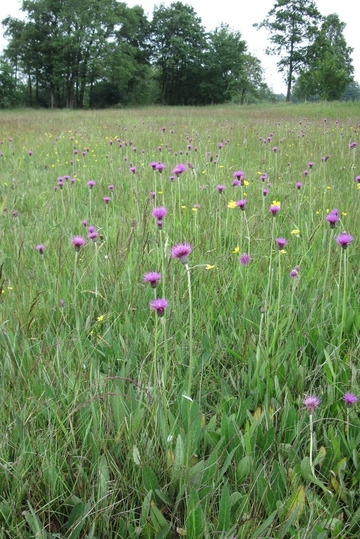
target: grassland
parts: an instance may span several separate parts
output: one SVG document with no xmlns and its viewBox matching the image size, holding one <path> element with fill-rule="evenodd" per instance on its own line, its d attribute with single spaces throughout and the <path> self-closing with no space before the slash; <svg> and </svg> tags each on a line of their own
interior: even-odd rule
<svg viewBox="0 0 360 539">
<path fill-rule="evenodd" d="M 293 539 L 358 538 L 360 534 L 360 427 L 356 399 L 359 394 L 359 288 L 360 106 L 356 104 L 310 104 L 301 106 L 170 108 L 115 111 L 20 111 L 0 113 L 0 286 L 1 425 L 0 454 L 0 537 L 10 539 L 220 538 L 225 539 Z M 170 253 L 179 242 L 192 248 L 184 264 Z M 143 278 L 147 272 L 161 273 L 155 289 Z M 168 301 L 163 311 L 149 308 L 155 298 Z M 152 212 L 160 206 L 168 212 L 158 223 Z M 73 236 L 83 237 L 86 243 L 76 250 Z M 345 232 L 351 236 L 343 245 L 339 236 Z M 149 164 L 164 163 L 162 173 Z M 185 172 L 171 173 L 180 162 Z"/>
</svg>

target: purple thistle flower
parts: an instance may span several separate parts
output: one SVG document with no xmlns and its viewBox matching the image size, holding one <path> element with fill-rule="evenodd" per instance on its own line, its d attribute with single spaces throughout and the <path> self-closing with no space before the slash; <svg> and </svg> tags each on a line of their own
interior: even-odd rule
<svg viewBox="0 0 360 539">
<path fill-rule="evenodd" d="M 108 188 L 110 191 L 114 190 L 114 185 L 112 184 L 111 183 L 108 187 Z"/>
<path fill-rule="evenodd" d="M 271 215 L 276 216 L 276 214 L 280 211 L 280 207 L 281 206 L 277 205 L 272 204 L 269 209 L 269 211 L 273 214 Z"/>
<path fill-rule="evenodd" d="M 85 245 L 86 241 L 82 236 L 76 236 L 78 235 L 74 236 L 73 235 L 72 242 L 75 248 L 75 251 L 79 251 L 81 247 L 81 246 Z"/>
<path fill-rule="evenodd" d="M 92 180 L 91 180 L 87 182 L 87 184 L 91 190 L 96 184 L 96 182 Z"/>
<path fill-rule="evenodd" d="M 220 141 L 217 145 L 220 150 L 223 146 L 223 145 Z"/>
<path fill-rule="evenodd" d="M 358 183 L 360 183 L 360 175 L 358 175 L 355 177 L 355 181 Z"/>
<path fill-rule="evenodd" d="M 236 202 L 236 205 L 238 208 L 239 206 L 242 211 L 246 210 L 245 209 L 246 203 L 247 202 L 246 199 L 241 199 Z"/>
<path fill-rule="evenodd" d="M 338 211 L 335 209 L 334 208 L 325 218 L 326 220 L 329 224 L 331 229 L 335 228 L 336 222 L 340 221 L 339 220 Z"/>
<path fill-rule="evenodd" d="M 303 174 L 305 175 L 303 176 L 307 176 L 309 173 L 309 171 L 308 170 L 304 170 Z"/>
<path fill-rule="evenodd" d="M 60 307 L 64 307 L 65 303 L 63 299 L 60 299 L 59 301 L 59 305 Z"/>
<path fill-rule="evenodd" d="M 172 171 L 172 173 L 178 176 L 182 173 L 186 171 L 186 166 L 184 164 L 180 163 L 176 165 Z"/>
<path fill-rule="evenodd" d="M 240 180 L 235 178 L 232 183 L 233 186 L 238 186 L 242 183 L 241 182 Z"/>
<path fill-rule="evenodd" d="M 233 177 L 239 179 L 244 179 L 245 175 L 243 171 L 236 171 L 233 173 Z"/>
<path fill-rule="evenodd" d="M 148 165 L 154 170 L 156 170 L 156 165 L 157 167 L 158 162 L 152 162 Z"/>
<path fill-rule="evenodd" d="M 262 192 L 263 196 L 266 196 L 268 193 L 269 192 L 268 189 L 263 189 Z M 277 211 L 275 214 L 276 216 Z"/>
<path fill-rule="evenodd" d="M 216 187 L 219 193 L 221 193 L 225 190 L 226 186 L 221 184 L 218 184 Z"/>
<path fill-rule="evenodd" d="M 276 238 L 275 240 L 280 251 L 281 250 L 288 244 L 288 241 L 284 238 Z"/>
<path fill-rule="evenodd" d="M 88 239 L 90 239 L 95 242 L 96 242 L 96 239 L 98 235 L 98 232 L 94 229 L 90 231 L 89 230 Z"/>
<path fill-rule="evenodd" d="M 295 278 L 299 275 L 299 271 L 298 267 L 293 268 L 290 272 L 290 277 Z"/>
<path fill-rule="evenodd" d="M 296 187 L 299 191 L 301 189 L 302 185 L 302 183 L 300 182 L 296 182 Z"/>
<path fill-rule="evenodd" d="M 345 232 L 343 232 L 343 233 L 338 236 L 337 235 L 336 242 L 344 249 L 346 249 L 350 244 L 353 240 L 353 237 L 347 233 Z"/>
<path fill-rule="evenodd" d="M 162 173 L 163 169 L 164 171 L 165 165 L 166 164 L 161 163 L 157 163 L 156 166 L 156 170 L 160 173 Z"/>
<path fill-rule="evenodd" d="M 320 399 L 317 396 L 313 395 L 307 395 L 303 400 L 303 404 L 304 404 L 309 414 L 311 415 L 316 408 L 317 408 L 320 403 Z"/>
<path fill-rule="evenodd" d="M 152 288 L 156 288 L 157 285 L 161 278 L 161 274 L 157 272 L 149 272 L 144 274 L 144 281 L 150 284 Z"/>
<path fill-rule="evenodd" d="M 158 220 L 162 221 L 162 219 L 166 216 L 168 212 L 166 208 L 164 207 L 157 207 L 152 211 L 152 215 Z"/>
<path fill-rule="evenodd" d="M 44 250 L 44 245 L 42 244 L 37 244 L 35 248 L 39 253 L 40 254 L 42 255 Z"/>
<path fill-rule="evenodd" d="M 188 262 L 188 257 L 192 251 L 190 244 L 186 243 L 181 243 L 183 244 L 178 244 L 171 248 L 171 256 L 180 260 L 183 264 L 187 264 Z"/>
<path fill-rule="evenodd" d="M 275 145 L 272 149 L 272 151 L 276 153 L 278 151 L 278 147 L 276 146 Z"/>
<path fill-rule="evenodd" d="M 102 200 L 106 203 L 104 204 L 108 204 L 111 200 L 111 198 L 107 196 L 106 196 L 102 198 L 104 199 Z"/>
<path fill-rule="evenodd" d="M 357 142 L 352 142 L 349 144 L 349 148 L 351 149 L 355 149 L 357 145 Z"/>
<path fill-rule="evenodd" d="M 308 166 L 310 169 L 313 168 L 314 164 L 314 162 L 310 162 L 309 161 Z"/>
<path fill-rule="evenodd" d="M 240 254 L 239 261 L 241 265 L 248 265 L 250 263 L 251 259 L 250 255 L 245 253 L 241 255 Z"/>
<path fill-rule="evenodd" d="M 82 222 L 83 226 L 87 226 L 88 222 L 87 224 L 87 220 L 82 220 Z"/>
<path fill-rule="evenodd" d="M 136 167 L 135 166 L 131 166 L 129 170 L 134 174 L 136 173 Z"/>
<path fill-rule="evenodd" d="M 30 156 L 34 155 L 33 154 L 33 153 L 30 149 L 28 152 L 29 157 Z"/>
<path fill-rule="evenodd" d="M 343 397 L 343 399 L 347 406 L 350 407 L 354 405 L 358 400 L 358 398 L 352 393 L 345 393 Z"/>
<path fill-rule="evenodd" d="M 267 175 L 266 173 L 262 173 L 260 176 L 261 181 L 263 181 L 263 182 L 267 179 Z"/>
<path fill-rule="evenodd" d="M 149 304 L 151 309 L 156 311 L 158 316 L 160 317 L 164 316 L 165 309 L 168 305 L 168 301 L 166 299 L 158 298 L 159 299 L 152 300 Z"/>
</svg>

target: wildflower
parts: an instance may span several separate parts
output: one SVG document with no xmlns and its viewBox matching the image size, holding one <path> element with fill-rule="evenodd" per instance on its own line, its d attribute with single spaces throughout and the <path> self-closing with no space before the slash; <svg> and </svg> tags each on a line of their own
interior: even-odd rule
<svg viewBox="0 0 360 539">
<path fill-rule="evenodd" d="M 349 144 L 349 148 L 351 149 L 355 149 L 357 145 L 357 142 L 352 142 Z"/>
<path fill-rule="evenodd" d="M 355 181 L 359 184 L 360 184 L 360 175 L 358 175 L 355 177 Z"/>
<path fill-rule="evenodd" d="M 40 244 L 36 245 L 35 249 L 36 247 L 36 250 L 40 253 L 38 254 L 43 254 L 44 246 L 43 244 Z"/>
<path fill-rule="evenodd" d="M 234 254 L 238 254 L 240 250 L 240 247 L 238 246 L 236 246 L 232 252 Z"/>
<path fill-rule="evenodd" d="M 303 172 L 304 176 L 306 176 L 310 173 L 309 172 L 308 170 L 304 170 Z"/>
<path fill-rule="evenodd" d="M 352 406 L 358 401 L 358 398 L 352 393 L 345 393 L 343 397 L 343 399 L 347 406 L 351 407 Z"/>
<path fill-rule="evenodd" d="M 267 189 L 263 189 L 262 192 L 263 196 L 266 196 L 267 195 L 269 191 Z"/>
<path fill-rule="evenodd" d="M 168 305 L 168 301 L 166 299 L 158 298 L 159 299 L 152 300 L 149 305 L 151 309 L 156 311 L 158 316 L 160 317 L 164 316 L 165 309 Z"/>
<path fill-rule="evenodd" d="M 172 171 L 173 174 L 177 176 L 178 176 L 182 173 L 186 171 L 186 166 L 180 163 L 176 165 Z"/>
<path fill-rule="evenodd" d="M 290 277 L 295 278 L 299 275 L 300 268 L 298 267 L 300 266 L 297 266 L 293 268 L 290 272 Z"/>
<path fill-rule="evenodd" d="M 217 145 L 220 150 L 223 146 L 223 145 L 220 141 Z"/>
<path fill-rule="evenodd" d="M 59 305 L 60 307 L 64 307 L 65 303 L 63 299 L 60 299 L 59 301 Z"/>
<path fill-rule="evenodd" d="M 337 235 L 336 242 L 344 249 L 346 249 L 350 244 L 353 240 L 353 237 L 346 232 L 343 232 L 343 233 L 338 236 Z"/>
<path fill-rule="evenodd" d="M 326 220 L 329 224 L 331 229 L 334 229 L 336 224 L 339 220 L 338 211 L 337 209 L 333 209 L 325 218 Z"/>
<path fill-rule="evenodd" d="M 295 229 L 291 231 L 291 234 L 296 236 L 298 237 L 300 233 L 301 232 L 297 229 Z"/>
<path fill-rule="evenodd" d="M 79 251 L 81 247 L 81 246 L 85 245 L 86 241 L 82 236 L 73 236 L 72 241 L 73 244 L 75 248 L 75 251 Z"/>
<path fill-rule="evenodd" d="M 183 264 L 187 264 L 188 262 L 188 257 L 192 251 L 190 244 L 186 243 L 181 243 L 183 244 L 178 244 L 171 248 L 171 256 L 180 260 Z"/>
<path fill-rule="evenodd" d="M 248 265 L 250 263 L 251 259 L 250 255 L 245 253 L 240 256 L 239 261 L 241 265 Z"/>
<path fill-rule="evenodd" d="M 213 265 L 207 264 L 205 269 L 207 270 L 211 270 L 215 268 L 215 265 Z"/>
<path fill-rule="evenodd" d="M 266 173 L 262 173 L 260 176 L 261 181 L 263 181 L 263 182 L 267 179 L 267 175 Z"/>
<path fill-rule="evenodd" d="M 301 189 L 302 185 L 302 183 L 300 182 L 296 182 L 296 187 L 299 191 Z"/>
<path fill-rule="evenodd" d="M 280 251 L 281 250 L 288 244 L 288 241 L 284 238 L 276 238 L 275 240 Z"/>
<path fill-rule="evenodd" d="M 314 162 L 310 162 L 309 161 L 308 166 L 310 169 L 314 166 Z"/>
<path fill-rule="evenodd" d="M 245 209 L 246 201 L 247 203 L 246 199 L 242 199 L 238 201 L 237 200 L 236 205 L 238 208 L 239 206 L 241 210 L 244 211 Z"/>
<path fill-rule="evenodd" d="M 317 408 L 320 403 L 320 399 L 317 396 L 313 395 L 308 395 L 304 398 L 303 402 L 309 414 L 311 415 L 316 408 Z"/>
<path fill-rule="evenodd" d="M 273 216 L 277 216 L 276 215 L 280 210 L 280 205 L 276 204 L 272 204 L 269 209 L 269 210 L 272 214 Z"/>
<path fill-rule="evenodd" d="M 244 179 L 245 175 L 243 171 L 236 171 L 233 173 L 233 177 L 239 180 L 240 180 Z"/>
<path fill-rule="evenodd" d="M 110 191 L 114 190 L 114 185 L 112 184 L 111 183 L 108 187 L 108 188 Z"/>
<path fill-rule="evenodd" d="M 237 206 L 237 204 L 234 200 L 230 200 L 232 201 L 229 201 L 228 206 L 228 208 L 233 209 Z"/>
<path fill-rule="evenodd" d="M 166 216 L 168 212 L 166 208 L 164 207 L 157 207 L 152 211 L 152 215 L 158 220 L 162 221 L 165 216 Z"/>
<path fill-rule="evenodd" d="M 156 288 L 157 285 L 161 278 L 161 274 L 157 272 L 149 272 L 144 274 L 144 281 L 150 284 L 152 288 Z"/>
<path fill-rule="evenodd" d="M 91 180 L 87 182 L 87 184 L 91 190 L 96 184 L 96 182 L 92 180 Z"/>
<path fill-rule="evenodd" d="M 241 183 L 240 180 L 239 180 L 235 178 L 232 183 L 232 185 L 236 187 L 237 185 L 238 187 Z"/>
<path fill-rule="evenodd" d="M 104 315 L 101 315 L 97 317 L 97 321 L 100 322 L 102 322 L 104 319 Z"/>
<path fill-rule="evenodd" d="M 276 153 L 278 151 L 278 147 L 276 146 L 275 145 L 272 149 L 272 151 Z"/>
<path fill-rule="evenodd" d="M 221 184 L 218 184 L 216 187 L 219 193 L 221 193 L 225 190 L 226 186 Z"/>
<path fill-rule="evenodd" d="M 136 167 L 135 166 L 131 166 L 129 170 L 134 174 L 136 173 Z"/>
<path fill-rule="evenodd" d="M 106 203 L 104 204 L 108 204 L 111 200 L 111 198 L 107 196 L 106 196 L 102 198 L 104 199 L 102 200 Z"/>
<path fill-rule="evenodd" d="M 158 162 L 152 162 L 148 165 L 154 170 L 156 170 L 156 165 L 157 167 Z"/>
<path fill-rule="evenodd" d="M 163 169 L 164 171 L 165 165 L 166 164 L 161 163 L 157 163 L 155 168 L 156 168 L 157 171 L 159 171 L 159 173 L 162 173 Z"/>
</svg>

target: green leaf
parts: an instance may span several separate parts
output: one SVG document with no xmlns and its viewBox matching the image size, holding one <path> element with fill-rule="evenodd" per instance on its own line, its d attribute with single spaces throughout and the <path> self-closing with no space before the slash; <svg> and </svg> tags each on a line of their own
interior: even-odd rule
<svg viewBox="0 0 360 539">
<path fill-rule="evenodd" d="M 203 511 L 200 502 L 199 497 L 196 490 L 192 488 L 189 495 L 187 505 L 187 512 L 186 525 L 187 539 L 199 539 L 203 537 L 204 525 Z"/>
<path fill-rule="evenodd" d="M 225 532 L 229 529 L 230 525 L 230 493 L 229 488 L 226 483 L 223 488 L 219 504 L 219 508 L 218 525 L 217 530 Z"/>
</svg>

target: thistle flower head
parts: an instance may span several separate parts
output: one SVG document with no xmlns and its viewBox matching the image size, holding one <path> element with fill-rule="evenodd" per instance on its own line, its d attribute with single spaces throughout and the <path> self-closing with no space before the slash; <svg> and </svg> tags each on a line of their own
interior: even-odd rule
<svg viewBox="0 0 360 539">
<path fill-rule="evenodd" d="M 284 238 L 276 238 L 275 240 L 280 251 L 281 250 L 288 244 L 288 241 Z"/>
<path fill-rule="evenodd" d="M 164 207 L 157 207 L 152 211 L 152 215 L 158 220 L 161 220 L 166 216 L 168 212 L 166 208 Z"/>
<path fill-rule="evenodd" d="M 346 405 L 350 407 L 354 405 L 358 400 L 358 398 L 352 393 L 345 393 L 343 397 L 343 401 L 347 404 Z"/>
<path fill-rule="evenodd" d="M 343 233 L 338 236 L 337 235 L 336 242 L 344 249 L 346 249 L 350 244 L 353 240 L 353 237 L 349 234 L 347 232 L 343 232 Z"/>
<path fill-rule="evenodd" d="M 303 400 L 303 404 L 304 404 L 309 414 L 311 415 L 318 406 L 320 404 L 320 400 L 317 396 L 313 395 L 307 395 Z"/>
<path fill-rule="evenodd" d="M 78 236 L 76 235 L 72 237 L 72 242 L 75 248 L 75 251 L 79 251 L 81 247 L 81 246 L 85 245 L 86 241 L 82 236 Z"/>
<path fill-rule="evenodd" d="M 168 305 L 168 301 L 166 299 L 158 298 L 159 299 L 152 300 L 149 305 L 152 310 L 156 311 L 157 315 L 160 317 L 164 316 L 165 309 Z"/>
<path fill-rule="evenodd" d="M 152 288 L 156 288 L 157 285 L 161 278 L 161 274 L 157 272 L 149 272 L 144 274 L 144 282 L 146 282 L 150 284 Z"/>
<path fill-rule="evenodd" d="M 188 257 L 192 251 L 192 249 L 189 243 L 180 243 L 182 244 L 178 244 L 171 248 L 171 254 L 172 258 L 175 258 L 180 260 L 183 264 L 187 264 L 188 262 Z"/>
</svg>

